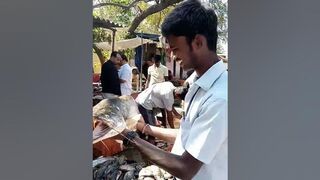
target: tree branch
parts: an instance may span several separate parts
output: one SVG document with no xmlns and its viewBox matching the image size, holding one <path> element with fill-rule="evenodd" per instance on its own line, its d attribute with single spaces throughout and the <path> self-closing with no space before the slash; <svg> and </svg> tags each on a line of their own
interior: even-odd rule
<svg viewBox="0 0 320 180">
<path fill-rule="evenodd" d="M 134 6 L 135 4 L 141 1 L 145 1 L 143 0 L 134 0 L 134 1 L 130 3 L 130 4 L 126 6 L 127 5 L 123 5 L 121 4 L 108 2 L 104 3 L 100 3 L 93 6 L 93 9 L 98 8 L 105 6 L 115 6 L 125 9 L 123 10 L 127 10 Z"/>
<path fill-rule="evenodd" d="M 160 4 L 156 4 L 151 6 L 140 14 L 139 16 L 135 17 L 129 29 L 128 30 L 129 34 L 133 34 L 136 29 L 143 20 L 150 15 L 151 15 L 160 11 L 170 6 L 180 2 L 184 0 L 162 0 Z"/>
</svg>

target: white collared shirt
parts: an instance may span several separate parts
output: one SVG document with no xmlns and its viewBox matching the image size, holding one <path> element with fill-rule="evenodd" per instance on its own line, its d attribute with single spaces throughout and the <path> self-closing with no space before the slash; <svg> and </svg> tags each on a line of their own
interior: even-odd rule
<svg viewBox="0 0 320 180">
<path fill-rule="evenodd" d="M 131 68 L 127 62 L 126 64 L 122 65 L 119 71 L 119 78 L 126 81 L 127 82 L 121 83 L 120 82 L 121 94 L 122 95 L 131 95 L 132 91 L 132 72 Z"/>
<path fill-rule="evenodd" d="M 180 128 L 172 152 L 173 154 L 181 155 L 186 151 L 204 164 L 193 178 L 195 180 L 227 180 L 228 166 L 228 158 L 227 154 L 228 150 L 228 93 L 227 85 L 228 77 L 226 69 L 222 61 L 219 61 L 209 69 L 197 80 L 193 83 L 188 92 L 185 99 L 185 105 L 184 110 L 186 110 L 193 96 L 195 96 L 190 106 L 189 111 L 185 118 L 181 120 Z"/>
<path fill-rule="evenodd" d="M 164 108 L 169 111 L 171 111 L 174 103 L 174 94 L 173 94 L 175 87 L 171 82 L 167 81 L 166 82 L 158 83 L 152 85 L 143 91 L 137 96 L 136 101 L 137 103 L 141 105 L 146 109 L 151 110 L 154 108 Z"/>
<path fill-rule="evenodd" d="M 154 64 L 148 68 L 148 75 L 150 75 L 150 81 L 148 85 L 148 87 L 152 85 L 153 84 L 161 82 L 164 82 L 165 80 L 164 76 L 168 76 L 168 68 L 165 66 L 161 64 L 160 65 L 159 67 L 155 67 L 157 66 Z"/>
</svg>

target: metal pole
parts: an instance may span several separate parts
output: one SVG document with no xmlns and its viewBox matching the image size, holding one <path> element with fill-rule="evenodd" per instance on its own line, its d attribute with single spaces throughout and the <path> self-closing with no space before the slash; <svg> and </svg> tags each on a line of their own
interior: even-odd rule
<svg viewBox="0 0 320 180">
<path fill-rule="evenodd" d="M 140 81 L 139 85 L 140 85 L 139 91 L 142 91 L 142 74 L 143 76 L 142 69 L 142 64 L 144 55 L 143 40 L 142 35 L 142 31 L 141 34 L 141 38 L 140 36 L 141 40 L 141 56 L 140 71 L 140 80 L 138 81 Z"/>
<path fill-rule="evenodd" d="M 113 32 L 113 36 L 112 45 L 112 53 L 114 51 L 115 41 L 115 30 L 111 31 Z"/>
</svg>

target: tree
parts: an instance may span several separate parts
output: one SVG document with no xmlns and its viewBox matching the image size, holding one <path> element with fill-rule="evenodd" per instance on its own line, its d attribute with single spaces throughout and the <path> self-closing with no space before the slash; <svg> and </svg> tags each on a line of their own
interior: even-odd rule
<svg viewBox="0 0 320 180">
<path fill-rule="evenodd" d="M 94 4 L 93 6 L 94 12 L 97 12 L 96 9 L 107 8 L 106 11 L 110 13 L 108 15 L 101 13 L 101 15 L 117 20 L 121 21 L 129 27 L 127 31 L 128 35 L 133 35 L 136 30 L 143 20 L 152 15 L 158 13 L 159 18 L 157 19 L 161 20 L 161 11 L 162 11 L 169 7 L 182 1 L 183 0 L 135 0 L 131 2 L 127 0 L 118 0 L 106 1 L 102 2 L 97 0 L 94 0 Z M 116 15 L 111 17 L 110 14 Z M 117 15 L 113 14 L 115 11 Z M 113 7 L 113 9 L 110 8 Z M 136 14 L 136 16 L 133 15 Z"/>
<path fill-rule="evenodd" d="M 156 34 L 160 34 L 160 26 L 167 14 L 171 12 L 175 5 L 183 0 L 93 0 L 93 11 L 94 15 L 103 18 L 108 19 L 114 22 L 121 24 L 126 28 L 119 29 L 117 32 L 116 40 L 126 39 L 133 36 L 135 31 L 152 33 Z M 223 45 L 227 44 L 228 39 L 227 8 L 227 2 L 219 0 L 201 0 L 204 2 L 209 4 L 209 6 L 213 7 L 218 17 L 218 29 L 219 37 L 217 51 L 219 53 L 224 53 Z M 110 43 L 111 37 L 111 32 L 105 32 L 95 31 L 93 32 L 98 37 L 94 38 L 94 42 L 109 41 Z"/>
<path fill-rule="evenodd" d="M 143 20 L 147 17 L 155 13 L 159 12 L 164 9 L 168 7 L 177 3 L 181 2 L 183 0 L 162 0 L 161 3 L 157 4 L 151 6 L 140 14 L 141 15 L 136 16 L 128 30 L 129 34 L 132 34 Z"/>
<path fill-rule="evenodd" d="M 210 6 L 214 9 L 217 15 L 218 21 L 218 33 L 219 37 L 218 40 L 217 53 L 228 53 L 226 52 L 227 50 L 223 47 L 227 46 L 228 42 L 228 5 L 227 1 L 213 0 L 209 0 L 209 2 Z"/>
<path fill-rule="evenodd" d="M 129 38 L 134 36 L 134 31 L 141 31 L 151 33 L 160 34 L 160 26 L 164 18 L 172 9 L 171 4 L 174 4 L 174 2 L 178 2 L 178 0 L 170 1 L 172 0 L 167 0 L 159 2 L 158 0 L 136 0 L 132 1 L 128 0 L 108 0 L 110 1 L 102 0 L 93 0 L 93 15 L 97 17 L 110 20 L 117 23 L 121 24 L 125 27 L 130 27 L 118 29 L 117 33 L 116 40 L 120 40 Z M 97 28 L 93 30 L 93 42 L 111 42 L 112 32 L 101 28 Z M 105 60 L 104 57 L 108 54 L 95 46 L 93 46 L 94 52 L 96 52 L 102 64 Z M 128 50 L 124 53 L 129 56 L 127 58 L 132 58 L 134 53 Z"/>
</svg>

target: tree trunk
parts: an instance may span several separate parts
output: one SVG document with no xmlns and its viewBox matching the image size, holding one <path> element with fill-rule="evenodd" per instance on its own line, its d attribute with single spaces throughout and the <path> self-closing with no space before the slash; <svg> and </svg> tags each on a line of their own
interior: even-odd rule
<svg viewBox="0 0 320 180">
<path fill-rule="evenodd" d="M 98 56 L 101 64 L 102 66 L 105 61 L 105 59 L 103 55 L 101 50 L 94 44 L 93 43 L 93 48 Z"/>
<path fill-rule="evenodd" d="M 105 6 L 115 6 L 125 9 L 123 10 L 128 10 L 138 3 L 139 2 L 143 0 L 136 0 L 130 3 L 130 4 L 126 6 L 127 5 L 124 5 L 117 3 L 105 2 L 107 3 L 100 3 L 93 6 L 93 9 L 98 8 Z"/>
<path fill-rule="evenodd" d="M 151 6 L 139 15 L 136 17 L 134 19 L 131 25 L 128 30 L 129 34 L 131 34 L 132 35 L 141 22 L 147 17 L 164 9 L 170 6 L 180 2 L 184 0 L 162 0 L 160 4 L 156 4 Z"/>
</svg>

